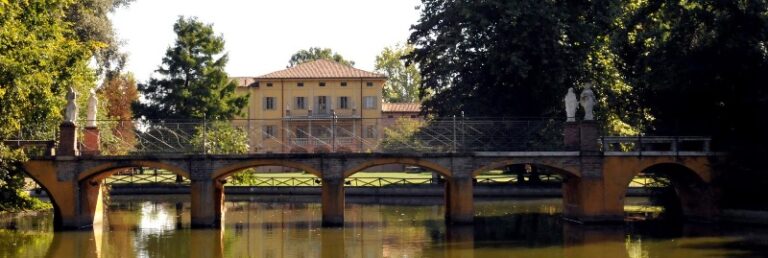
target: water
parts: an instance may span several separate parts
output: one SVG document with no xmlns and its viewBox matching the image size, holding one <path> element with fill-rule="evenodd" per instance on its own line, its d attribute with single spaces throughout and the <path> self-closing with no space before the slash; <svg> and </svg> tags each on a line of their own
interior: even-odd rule
<svg viewBox="0 0 768 258">
<path fill-rule="evenodd" d="M 93 230 L 52 233 L 52 216 L 48 213 L 0 218 L 0 257 L 491 257 L 616 257 L 620 258 L 661 257 L 768 257 L 768 228 L 750 226 L 641 222 L 602 226 L 587 226 L 568 223 L 560 219 L 561 207 L 559 199 L 481 201 L 476 204 L 477 220 L 473 226 L 447 227 L 443 221 L 443 207 L 434 203 L 418 205 L 376 204 L 354 204 L 362 200 L 348 199 L 345 228 L 320 228 L 320 206 L 313 199 L 303 200 L 295 198 L 230 200 L 226 203 L 227 209 L 223 230 L 190 230 L 189 201 L 180 196 L 139 197 L 114 196 L 111 201 L 106 222 Z"/>
</svg>

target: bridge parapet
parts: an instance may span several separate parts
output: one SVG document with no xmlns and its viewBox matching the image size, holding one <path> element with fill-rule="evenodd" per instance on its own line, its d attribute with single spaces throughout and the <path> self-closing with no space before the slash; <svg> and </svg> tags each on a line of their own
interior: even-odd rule
<svg viewBox="0 0 768 258">
<path fill-rule="evenodd" d="M 715 154 L 711 149 L 711 138 L 698 136 L 607 136 L 600 139 L 602 150 L 605 156 L 710 156 Z"/>
<path fill-rule="evenodd" d="M 456 117 L 425 120 L 419 119 L 407 119 L 391 120 L 385 119 L 335 118 L 309 119 L 259 119 L 217 121 L 195 120 L 178 121 L 162 120 L 96 121 L 100 134 L 101 155 L 158 154 L 232 154 L 255 153 L 322 153 L 326 152 L 389 153 L 453 153 L 483 151 L 555 151 L 564 150 L 562 136 L 563 122 L 552 118 L 526 118 L 518 119 L 496 118 L 462 118 Z M 89 142 L 84 138 L 81 146 L 88 148 Z M 84 132 L 79 134 L 88 136 L 89 131 Z"/>
</svg>

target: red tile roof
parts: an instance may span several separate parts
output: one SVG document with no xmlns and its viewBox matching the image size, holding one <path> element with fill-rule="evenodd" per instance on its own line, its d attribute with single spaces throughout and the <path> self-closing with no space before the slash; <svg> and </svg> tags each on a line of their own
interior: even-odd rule
<svg viewBox="0 0 768 258">
<path fill-rule="evenodd" d="M 385 75 L 366 71 L 332 61 L 321 59 L 300 64 L 290 68 L 255 77 L 255 79 L 300 79 L 323 78 L 377 78 L 386 79 Z"/>
<path fill-rule="evenodd" d="M 420 112 L 421 107 L 420 103 L 383 103 L 382 108 L 382 112 Z"/>
</svg>

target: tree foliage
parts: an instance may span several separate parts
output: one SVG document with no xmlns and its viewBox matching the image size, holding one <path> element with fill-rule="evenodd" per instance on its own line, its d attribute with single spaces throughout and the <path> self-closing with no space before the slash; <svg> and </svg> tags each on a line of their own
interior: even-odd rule
<svg viewBox="0 0 768 258">
<path fill-rule="evenodd" d="M 754 200 L 753 196 L 765 195 L 768 184 L 763 162 L 768 155 L 768 100 L 768 89 L 765 76 L 768 72 L 768 2 L 757 0 L 733 1 L 701 0 L 695 1 L 670 0 L 633 1 L 625 6 L 623 18 L 619 20 L 620 28 L 613 36 L 613 46 L 623 64 L 621 71 L 632 85 L 641 105 L 648 108 L 654 119 L 650 132 L 655 134 L 710 135 L 714 137 L 721 149 L 729 152 L 728 176 L 724 180 L 727 203 L 744 207 L 768 207 L 768 200 Z"/>
<path fill-rule="evenodd" d="M 382 140 L 379 146 L 379 149 L 385 152 L 394 152 L 409 151 L 418 152 L 430 150 L 430 146 L 419 139 L 417 135 L 427 124 L 421 121 L 401 117 L 396 120 L 392 126 L 384 127 Z"/>
<path fill-rule="evenodd" d="M 135 0 L 78 0 L 66 10 L 65 20 L 73 25 L 73 29 L 79 41 L 84 42 L 93 42 L 93 57 L 97 65 L 97 74 L 104 75 L 107 80 L 112 76 L 118 75 L 124 66 L 126 59 L 126 55 L 120 52 L 119 47 L 120 43 L 114 32 L 113 27 L 108 15 L 118 8 L 127 6 Z"/>
<path fill-rule="evenodd" d="M 202 150 L 206 154 L 242 154 L 247 153 L 250 149 L 248 135 L 244 128 L 236 127 L 227 121 L 215 121 L 210 123 L 203 125 L 197 127 L 191 141 L 193 147 L 197 150 Z M 247 184 L 253 181 L 253 169 L 248 169 L 231 175 L 229 179 L 235 184 Z"/>
<path fill-rule="evenodd" d="M 571 1 L 507 0 L 473 1 L 423 0 L 421 19 L 414 25 L 408 42 L 416 47 L 407 60 L 418 64 L 422 77 L 421 89 L 423 94 L 432 90 L 435 95 L 425 100 L 423 107 L 426 111 L 440 116 L 457 115 L 462 111 L 469 116 L 537 116 L 561 113 L 561 100 L 568 87 L 595 79 L 585 74 L 587 59 L 598 36 L 612 22 L 611 13 L 616 1 Z"/>
<path fill-rule="evenodd" d="M 380 54 L 376 57 L 375 64 L 375 70 L 386 75 L 388 78 L 383 90 L 384 101 L 392 103 L 411 102 L 415 102 L 419 101 L 419 88 L 421 81 L 421 76 L 416 65 L 413 63 L 407 65 L 403 57 L 409 54 L 414 50 L 412 45 L 397 46 L 384 48 Z"/>
<path fill-rule="evenodd" d="M 311 47 L 308 49 L 303 49 L 298 51 L 290 57 L 289 63 L 287 67 L 292 67 L 305 62 L 322 59 L 334 61 L 342 64 L 350 66 L 354 66 L 354 61 L 347 60 L 341 55 L 335 52 L 329 48 Z"/>
<path fill-rule="evenodd" d="M 66 0 L 52 0 L 50 1 L 13 1 L 0 3 L 0 119 L 0 140 L 9 139 L 21 134 L 27 139 L 50 139 L 51 133 L 61 120 L 64 103 L 64 95 L 66 87 L 73 86 L 81 95 L 95 84 L 94 72 L 88 68 L 88 60 L 91 56 L 95 43 L 90 41 L 83 41 L 78 38 L 70 24 L 64 18 L 67 11 L 77 2 Z M 34 202 L 23 193 L 24 178 L 20 163 L 25 154 L 18 150 L 11 150 L 0 143 L 0 183 L 3 187 L 2 206 L 1 210 L 9 209 L 13 210 L 35 208 Z M 78 100 L 84 102 L 85 97 Z"/>
<path fill-rule="evenodd" d="M 138 100 L 138 92 L 136 82 L 132 73 L 113 75 L 104 84 L 100 90 L 99 95 L 101 100 L 100 104 L 104 106 L 106 113 L 105 117 L 109 122 L 104 122 L 99 126 L 103 128 L 101 131 L 102 153 L 109 154 L 125 154 L 129 152 L 136 142 L 136 138 L 134 125 L 131 120 L 133 116 L 131 108 L 131 104 Z M 109 125 L 106 129 L 101 125 Z M 107 133 L 103 130 L 110 130 Z"/>
<path fill-rule="evenodd" d="M 247 103 L 247 96 L 235 96 L 236 81 L 230 80 L 224 69 L 228 59 L 226 54 L 221 54 L 224 49 L 224 41 L 222 36 L 214 35 L 212 24 L 205 24 L 194 18 L 179 17 L 173 28 L 177 36 L 174 46 L 168 48 L 160 66 L 156 71 L 162 78 L 152 77 L 148 84 L 139 84 L 139 91 L 146 98 L 146 102 L 133 102 L 134 116 L 150 119 L 231 119 L 240 114 Z"/>
</svg>

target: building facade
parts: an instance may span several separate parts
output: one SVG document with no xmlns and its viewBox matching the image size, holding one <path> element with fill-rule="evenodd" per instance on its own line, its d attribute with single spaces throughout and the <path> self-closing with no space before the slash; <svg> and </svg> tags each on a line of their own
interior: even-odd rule
<svg viewBox="0 0 768 258">
<path fill-rule="evenodd" d="M 235 121 L 236 126 L 247 129 L 251 151 L 268 153 L 303 152 L 358 152 L 374 150 L 378 144 L 381 130 L 381 122 L 382 88 L 387 78 L 383 75 L 358 69 L 327 60 L 316 60 L 278 71 L 255 77 L 240 77 L 234 78 L 238 83 L 237 94 L 250 94 L 248 107 L 242 120 Z"/>
</svg>

